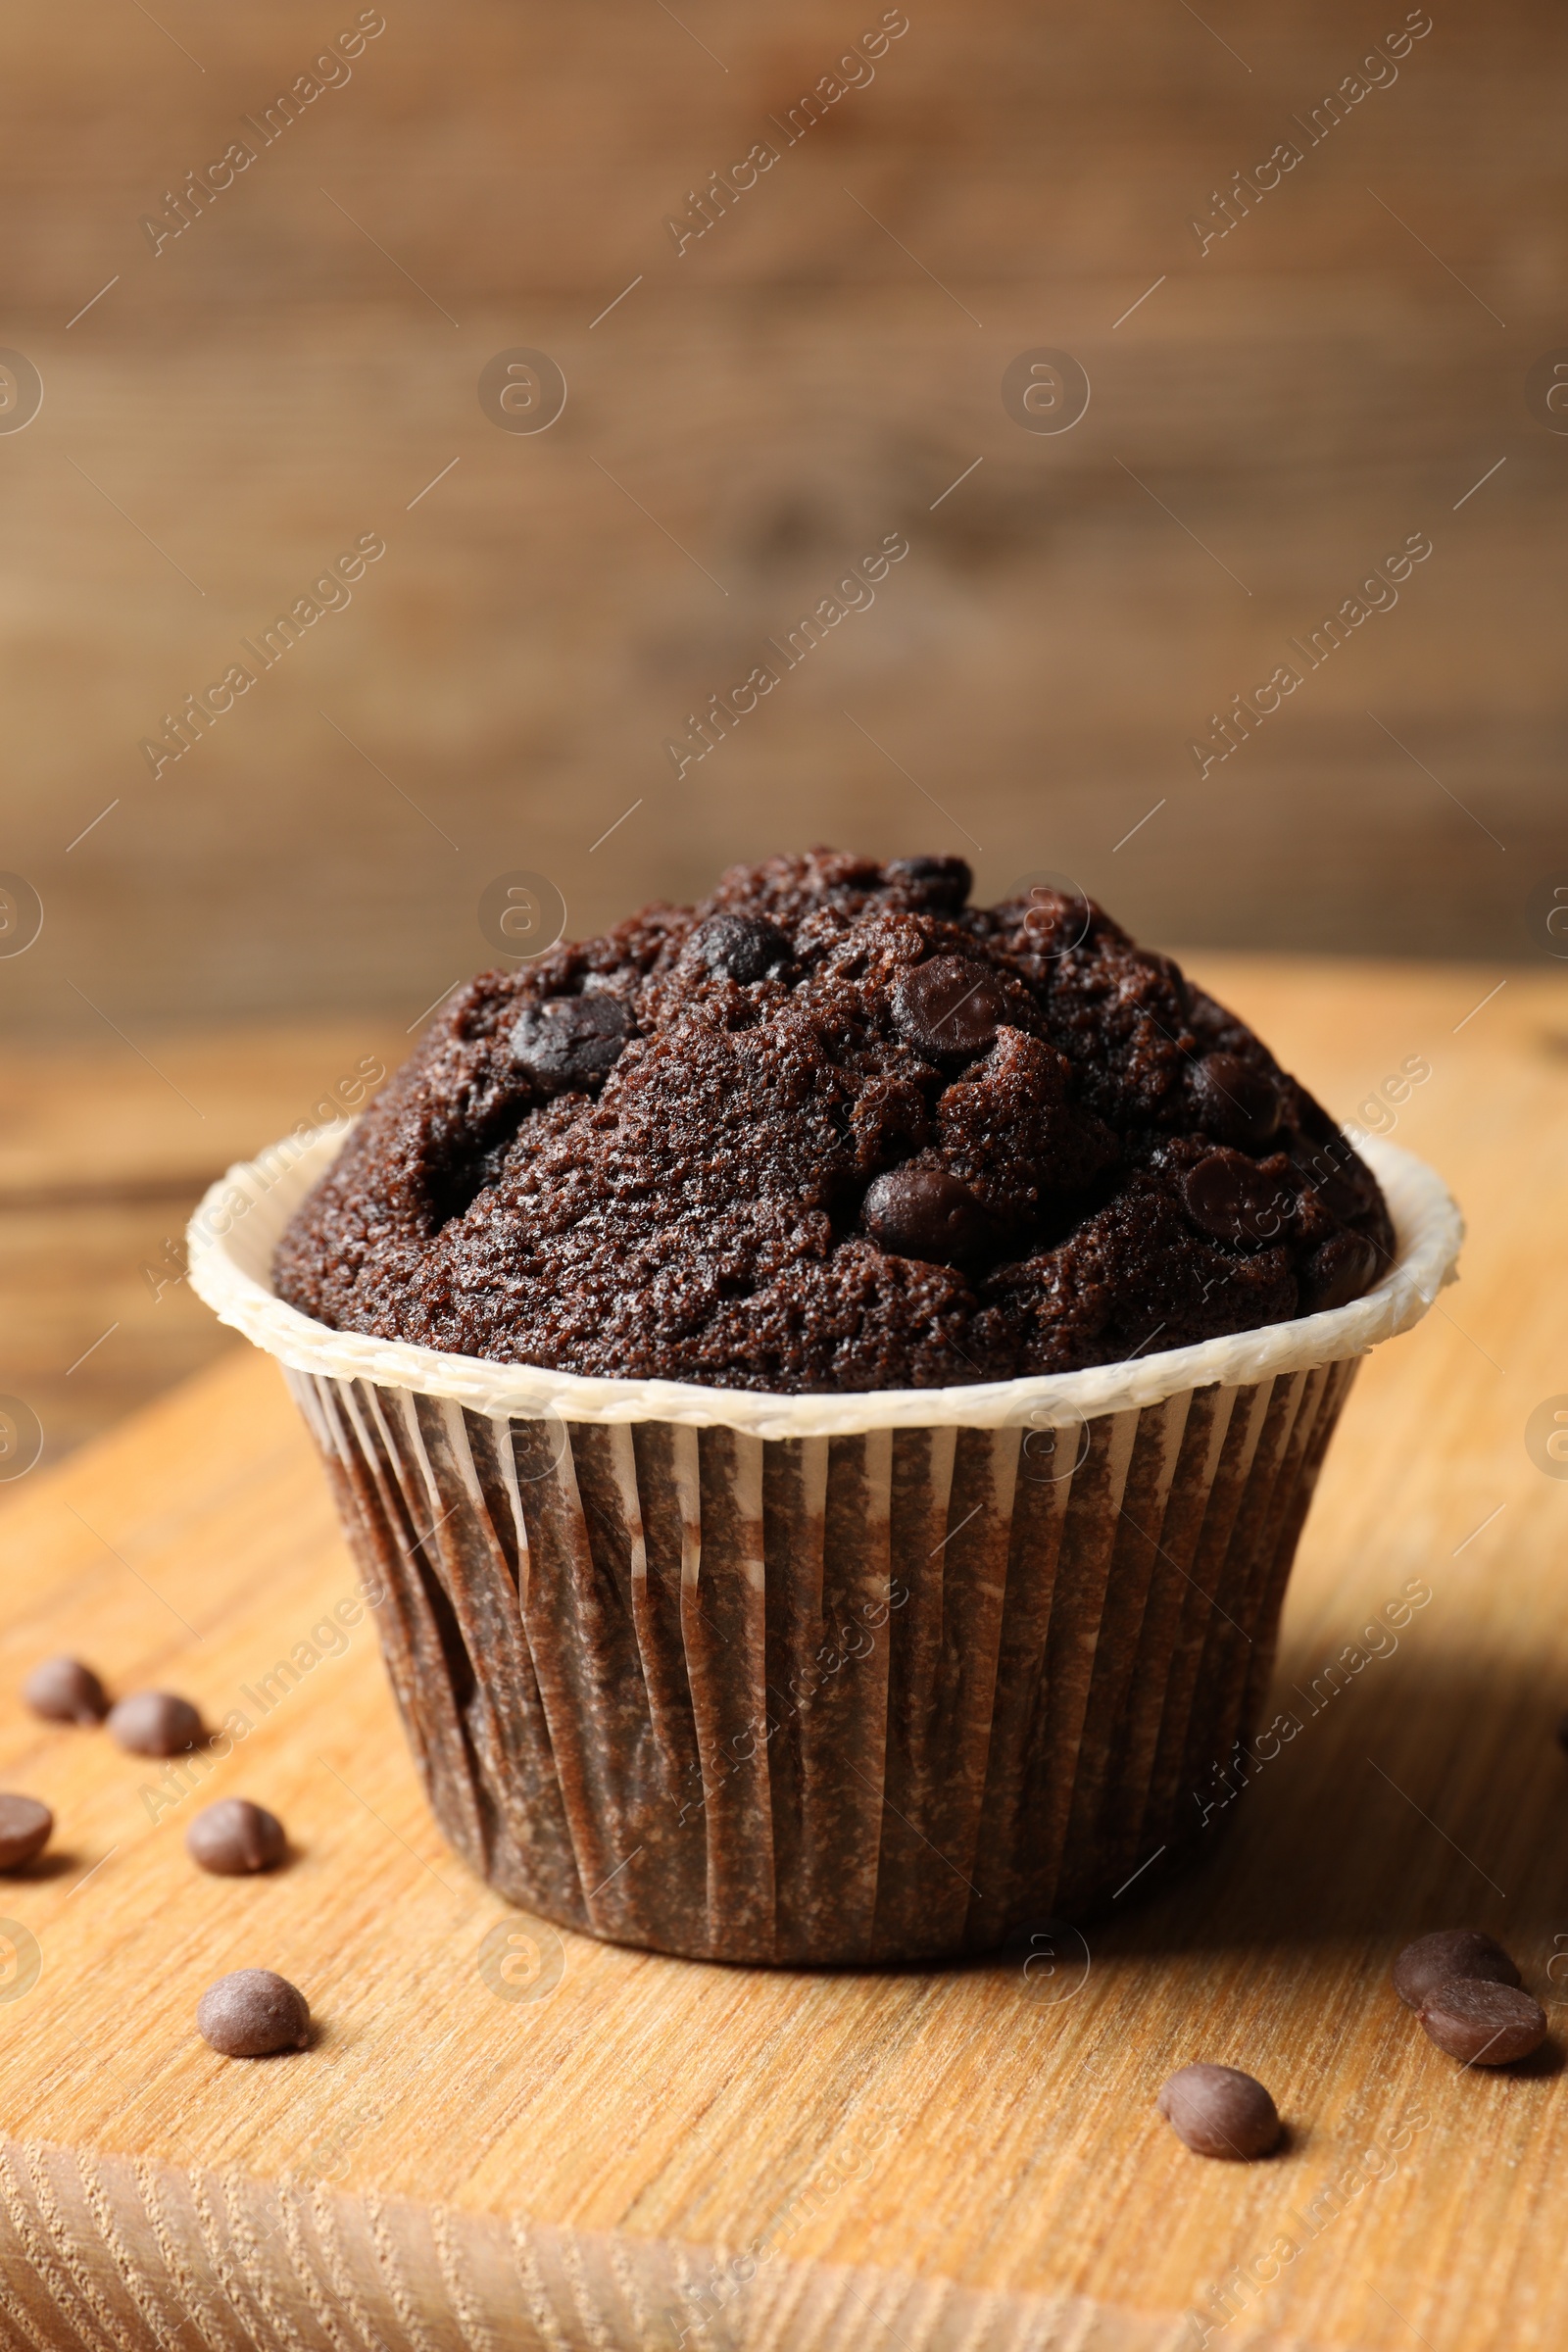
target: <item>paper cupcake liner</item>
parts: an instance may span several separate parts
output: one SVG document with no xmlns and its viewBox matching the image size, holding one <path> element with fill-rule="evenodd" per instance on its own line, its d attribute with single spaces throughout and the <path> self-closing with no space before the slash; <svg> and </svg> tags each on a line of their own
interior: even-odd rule
<svg viewBox="0 0 1568 2352">
<path fill-rule="evenodd" d="M 1400 1237 L 1399 1261 L 1374 1293 L 1348 1308 L 1096 1372 L 956 1390 L 776 1399 L 675 1383 L 597 1382 L 327 1332 L 272 1298 L 268 1272 L 275 1237 L 341 1139 L 332 1131 L 263 1187 L 255 1164 L 224 1181 L 247 1205 L 217 1230 L 225 1196 L 217 1186 L 193 1225 L 193 1282 L 219 1311 L 279 1356 L 324 1459 L 376 1615 L 393 1689 L 431 1806 L 449 1843 L 511 1902 L 615 1941 L 710 1959 L 794 1963 L 891 1962 L 991 1949 L 1018 1925 L 1084 1914 L 1155 1857 L 1177 1855 L 1199 1835 L 1217 1773 L 1252 1735 L 1266 1695 L 1286 1580 L 1325 1448 L 1366 1345 L 1416 1320 L 1453 1266 L 1458 1214 L 1430 1171 L 1386 1146 L 1375 1156 Z"/>
</svg>

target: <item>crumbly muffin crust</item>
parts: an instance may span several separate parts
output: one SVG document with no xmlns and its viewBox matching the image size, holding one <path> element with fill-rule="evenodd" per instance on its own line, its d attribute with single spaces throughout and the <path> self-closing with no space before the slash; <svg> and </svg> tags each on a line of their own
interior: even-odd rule
<svg viewBox="0 0 1568 2352">
<path fill-rule="evenodd" d="M 1241 1022 L 1088 901 L 1046 890 L 988 909 L 968 906 L 969 869 L 956 857 L 876 861 L 818 850 L 731 870 L 699 909 L 653 906 L 610 933 L 469 982 L 368 1111 L 283 1236 L 274 1268 L 279 1296 L 327 1326 L 510 1363 L 788 1393 L 929 1387 L 1079 1369 L 1348 1303 L 1388 1264 L 1394 1234 L 1375 1179 L 1321 1108 Z"/>
</svg>

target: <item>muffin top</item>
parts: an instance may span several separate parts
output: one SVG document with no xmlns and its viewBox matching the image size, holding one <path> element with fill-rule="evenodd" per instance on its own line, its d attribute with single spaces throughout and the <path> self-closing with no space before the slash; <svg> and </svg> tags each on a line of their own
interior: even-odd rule
<svg viewBox="0 0 1568 2352">
<path fill-rule="evenodd" d="M 326 1326 L 477 1356 L 585 1374 L 672 1379 L 781 1394 L 918 1388 L 1081 1369 L 1348 1303 L 1390 1262 L 1393 1230 L 1376 1181 L 1319 1105 L 1236 1017 L 1070 889 L 1041 889 L 990 908 L 969 907 L 970 870 L 951 856 L 877 861 L 821 850 L 731 870 L 699 909 L 654 905 L 599 939 L 560 946 L 516 970 L 482 973 L 450 1002 L 296 1214 L 276 1252 L 278 1295 Z"/>
</svg>

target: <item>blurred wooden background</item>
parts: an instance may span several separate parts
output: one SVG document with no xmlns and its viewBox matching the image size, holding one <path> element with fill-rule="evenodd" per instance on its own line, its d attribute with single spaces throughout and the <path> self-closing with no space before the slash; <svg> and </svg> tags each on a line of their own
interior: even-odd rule
<svg viewBox="0 0 1568 2352">
<path fill-rule="evenodd" d="M 963 848 L 990 895 L 1042 868 L 1067 872 L 1164 944 L 1539 959 L 1539 891 L 1568 867 L 1561 639 L 1568 444 L 1530 404 L 1531 368 L 1568 340 L 1562 15 L 1534 0 L 1437 17 L 1313 144 L 1312 113 L 1407 16 L 1399 1 L 996 3 L 909 0 L 907 31 L 793 145 L 778 126 L 884 11 L 802 0 L 783 17 L 719 0 L 597 0 L 596 6 L 401 5 L 268 145 L 254 125 L 362 12 L 86 0 L 0 24 L 0 346 L 40 371 L 43 407 L 16 431 L 26 376 L 0 373 L 0 683 L 7 710 L 0 862 L 42 899 L 42 933 L 0 964 L 11 1126 L 0 1288 L 18 1308 L 0 1389 L 42 1380 L 62 1438 L 82 1434 L 213 1344 L 182 1292 L 137 1291 L 203 1176 L 283 1124 L 365 1051 L 396 1058 L 438 994 L 495 955 L 476 918 L 485 885 L 514 868 L 550 876 L 580 933 L 656 895 L 699 896 L 725 862 L 820 838 L 883 853 Z M 910 554 L 707 760 L 677 779 L 662 746 L 891 531 Z M 1200 780 L 1187 746 L 1414 532 L 1434 553 L 1237 755 Z M 184 757 L 153 777 L 137 748 L 367 532 L 387 552 Z M 1074 355 L 1093 397 L 1070 432 L 1024 431 L 1001 399 L 1007 364 L 1043 346 Z M 569 394 L 548 432 L 503 431 L 477 392 L 487 363 L 520 346 L 551 355 Z M 779 162 L 679 255 L 663 221 L 763 138 Z M 1191 223 L 1289 138 L 1303 161 L 1205 252 Z M 155 253 L 144 225 L 241 137 L 257 158 Z M 115 1321 L 138 1342 L 66 1376 L 67 1355 Z M 120 1105 L 143 1088 L 159 1105 L 149 1170 Z"/>
<path fill-rule="evenodd" d="M 696 895 L 725 861 L 814 838 L 890 851 L 969 845 L 983 888 L 1061 868 L 1165 941 L 1522 955 L 1531 885 L 1567 860 L 1560 627 L 1568 445 L 1527 408 L 1530 366 L 1568 337 L 1562 13 L 1533 0 L 1446 14 L 1317 146 L 1292 126 L 1406 18 L 1400 0 L 1023 5 L 909 0 L 909 29 L 710 234 L 677 257 L 663 219 L 783 118 L 883 10 L 802 0 L 782 17 L 725 0 L 604 0 L 572 7 L 386 5 L 385 28 L 270 147 L 244 129 L 360 12 L 86 0 L 67 11 L 12 10 L 0 31 L 1 338 L 42 372 L 40 415 L 1 440 L 6 810 L 0 859 L 43 896 L 43 936 L 0 968 L 0 1018 L 52 1034 L 206 1016 L 383 1010 L 399 1026 L 489 955 L 474 910 L 493 874 L 527 867 L 555 879 L 580 931 L 658 894 Z M 910 557 L 711 758 L 677 782 L 661 745 L 890 529 L 907 534 Z M 1242 753 L 1199 783 L 1187 743 L 1414 530 L 1435 554 Z M 153 781 L 136 747 L 367 530 L 389 552 L 191 752 Z M 1094 386 L 1088 415 L 1059 436 L 1021 430 L 1000 399 L 1006 363 L 1040 345 L 1071 351 Z M 476 397 L 485 363 L 518 345 L 552 354 L 570 393 L 549 432 L 501 431 Z M 258 160 L 155 257 L 139 221 L 242 135 Z M 1189 222 L 1289 137 L 1305 160 L 1206 254 Z"/>
</svg>

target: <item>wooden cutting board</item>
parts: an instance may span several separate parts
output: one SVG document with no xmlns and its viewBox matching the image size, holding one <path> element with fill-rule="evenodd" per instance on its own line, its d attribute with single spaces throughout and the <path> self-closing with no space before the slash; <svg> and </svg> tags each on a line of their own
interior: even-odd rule
<svg viewBox="0 0 1568 2352">
<path fill-rule="evenodd" d="M 1368 1362 L 1329 1459 L 1289 1603 L 1277 1700 L 1301 1727 L 1260 1769 L 1200 1874 L 1141 1909 L 976 1967 L 812 1975 L 702 1967 L 599 1945 L 512 1915 L 443 1848 L 423 1808 L 318 1467 L 272 1365 L 248 1353 L 225 1361 L 53 1473 L 1 1490 L 0 1781 L 55 1806 L 58 1849 L 0 1889 L 0 2333 L 16 2346 L 293 2352 L 501 2352 L 501 2347 L 909 2352 L 1157 2352 L 1189 2345 L 1534 2352 L 1567 2330 L 1568 1763 L 1553 1735 L 1568 1694 L 1568 1488 L 1526 1450 L 1529 1417 L 1568 1384 L 1560 1285 L 1568 1204 L 1568 1012 L 1557 974 L 1496 973 L 1283 968 L 1194 959 L 1343 1113 L 1381 1098 L 1405 1141 L 1442 1166 L 1472 1217 L 1464 1280 L 1417 1331 Z M 1391 1997 L 1388 1961 L 1413 1932 L 1466 1921 L 1501 1934 L 1556 2022 L 1547 2053 L 1503 2074 L 1458 2070 Z M 37 1725 L 14 1695 L 28 1664 L 63 1647 L 87 1655 L 119 1690 L 156 1684 L 253 1717 L 253 1733 L 184 1797 L 99 1734 Z M 1245 2065 L 1271 2084 L 1291 2129 L 1285 2151 L 1251 2168 L 1202 2162 L 1179 2147 L 1151 2104 L 1167 2072 L 1198 2056 Z M 273 1966 L 307 1989 L 320 2032 L 308 2053 L 259 2065 L 222 2061 L 196 2037 L 192 2011 L 208 1981 L 240 1965 Z M 248 1884 L 198 1875 L 180 1840 L 205 1792 L 252 1794 L 286 1820 L 297 1854 L 284 1872 Z"/>
</svg>

